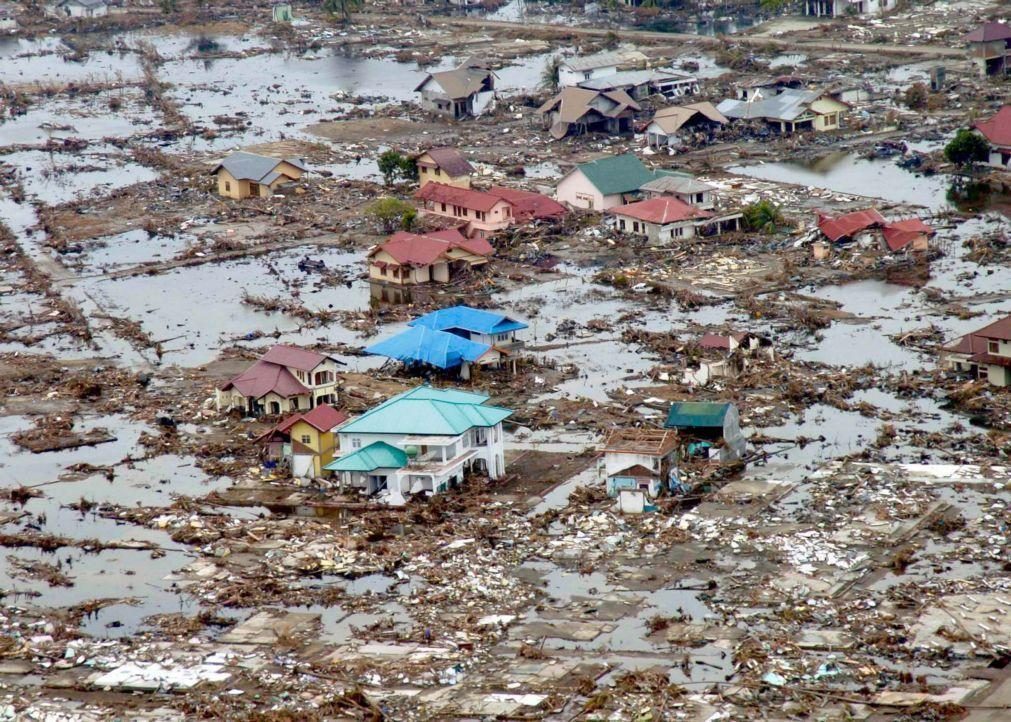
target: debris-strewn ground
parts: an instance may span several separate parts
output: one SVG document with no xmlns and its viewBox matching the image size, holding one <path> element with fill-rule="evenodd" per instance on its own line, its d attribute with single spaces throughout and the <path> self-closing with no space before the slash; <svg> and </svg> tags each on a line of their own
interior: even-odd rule
<svg viewBox="0 0 1011 722">
<path fill-rule="evenodd" d="M 935 0 L 875 20 L 780 17 L 764 21 L 753 5 L 600 8 L 509 3 L 474 10 L 369 4 L 343 25 L 315 5 L 294 5 L 295 24 L 272 23 L 269 9 L 182 1 L 126 6 L 104 18 L 62 20 L 19 6 L 19 34 L 0 37 L 0 589 L 0 719 L 373 719 L 811 719 L 994 720 L 1008 716 L 1011 393 L 940 369 L 939 348 L 1011 310 L 1007 178 L 960 178 L 941 153 L 952 132 L 1008 102 L 1007 84 L 977 78 L 957 40 L 980 21 L 1001 17 L 1001 4 Z M 423 380 L 364 355 L 361 348 L 423 312 L 457 303 L 504 310 L 528 321 L 527 354 L 515 371 L 478 373 L 470 384 L 510 409 L 506 478 L 395 508 L 294 481 L 262 467 L 253 439 L 273 422 L 217 413 L 213 390 L 278 341 L 327 351 L 347 363 L 339 405 L 355 414 Z M 476 182 L 548 192 L 573 165 L 608 153 L 635 152 L 651 167 L 684 170 L 713 185 L 729 208 L 770 201 L 780 209 L 776 228 L 657 248 L 614 233 L 593 212 L 514 228 L 494 238 L 496 257 L 487 268 L 397 303 L 370 289 L 363 259 L 387 234 L 363 211 L 381 196 L 411 197 L 412 183 L 384 184 L 376 160 L 388 148 L 410 155 L 435 145 L 457 146 L 478 169 Z M 550 139 L 535 116 L 551 58 L 621 47 L 640 49 L 654 66 L 697 73 L 703 100 L 720 101 L 742 81 L 789 73 L 811 83 L 859 84 L 872 90 L 836 132 L 782 138 L 751 122 L 668 153 L 645 151 L 642 136 Z M 597 474 L 596 444 L 613 427 L 660 426 L 672 400 L 734 400 L 750 440 L 747 465 L 690 464 L 681 471 L 702 493 L 660 500 L 654 514 L 618 515 Z M 874 207 L 890 218 L 919 216 L 939 231 L 929 251 L 896 255 L 853 244 L 814 258 L 814 215 Z M 494 113 L 453 124 L 419 109 L 414 90 L 428 71 L 449 69 L 473 54 L 495 65 L 501 99 Z M 277 196 L 236 202 L 217 197 L 211 168 L 236 149 L 305 159 L 312 172 Z M 703 334 L 746 331 L 771 341 L 773 354 L 725 354 L 699 346 Z M 908 91 L 944 65 L 944 87 L 911 109 Z M 729 374 L 699 384 L 701 365 L 725 360 Z"/>
</svg>

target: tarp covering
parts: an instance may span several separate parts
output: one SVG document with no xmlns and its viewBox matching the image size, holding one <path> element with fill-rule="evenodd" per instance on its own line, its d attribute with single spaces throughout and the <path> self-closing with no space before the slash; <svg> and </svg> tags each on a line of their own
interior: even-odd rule
<svg viewBox="0 0 1011 722">
<path fill-rule="evenodd" d="M 413 326 L 397 335 L 366 348 L 365 353 L 384 356 L 406 363 L 423 363 L 442 369 L 448 369 L 460 366 L 464 361 L 471 362 L 475 361 L 489 351 L 491 347 L 486 344 L 477 343 L 447 332 L 433 330 L 423 326 Z"/>
</svg>

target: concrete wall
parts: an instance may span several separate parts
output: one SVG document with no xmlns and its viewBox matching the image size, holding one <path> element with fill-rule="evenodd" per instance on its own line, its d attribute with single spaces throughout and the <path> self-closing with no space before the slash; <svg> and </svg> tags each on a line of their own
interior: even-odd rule
<svg viewBox="0 0 1011 722">
<path fill-rule="evenodd" d="M 455 176 L 451 176 L 441 169 L 436 166 L 429 156 L 425 154 L 418 159 L 417 163 L 419 174 L 419 187 L 423 187 L 427 182 L 437 182 L 455 187 L 464 188 L 471 188 L 471 179 L 469 175 Z"/>
<path fill-rule="evenodd" d="M 555 199 L 561 203 L 567 204 L 573 207 L 599 211 L 618 206 L 623 204 L 623 197 L 619 194 L 615 195 L 603 196 L 581 171 L 576 169 L 560 181 L 556 188 Z"/>
<path fill-rule="evenodd" d="M 646 454 L 641 454 L 609 451 L 605 453 L 604 464 L 604 468 L 605 476 L 610 477 L 634 465 L 640 465 L 644 467 L 655 471 L 659 476 L 660 470 L 660 458 Z"/>
<path fill-rule="evenodd" d="M 568 86 L 574 86 L 585 81 L 609 76 L 617 73 L 617 67 L 616 65 L 593 69 L 586 71 L 575 71 L 563 65 L 559 69 L 559 85 L 563 87 Z"/>
</svg>

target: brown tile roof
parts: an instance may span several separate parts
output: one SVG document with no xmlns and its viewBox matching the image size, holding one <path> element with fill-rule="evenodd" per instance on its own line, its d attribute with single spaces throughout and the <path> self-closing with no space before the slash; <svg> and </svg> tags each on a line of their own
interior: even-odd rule
<svg viewBox="0 0 1011 722">
<path fill-rule="evenodd" d="M 349 415 L 326 404 L 322 404 L 307 412 L 293 415 L 275 427 L 275 431 L 286 432 L 297 422 L 302 421 L 322 432 L 326 432 L 331 430 L 348 419 Z"/>
<path fill-rule="evenodd" d="M 269 349 L 267 353 L 262 356 L 261 360 L 267 362 L 304 371 L 310 371 L 329 357 L 314 351 L 286 345 L 275 345 Z"/>
<path fill-rule="evenodd" d="M 609 209 L 608 213 L 629 217 L 649 223 L 658 224 L 665 224 L 712 216 L 712 213 L 696 208 L 672 196 L 661 196 L 655 198 Z"/>
<path fill-rule="evenodd" d="M 492 255 L 494 250 L 487 240 L 480 238 L 468 239 L 455 230 L 438 232 L 438 234 L 452 237 L 450 241 L 433 234 L 420 235 L 401 231 L 394 234 L 389 240 L 372 251 L 368 256 L 372 257 L 381 251 L 388 253 L 401 265 L 416 266 L 426 266 L 435 262 L 449 250 L 455 247 L 459 247 L 475 255 L 484 256 Z"/>
<path fill-rule="evenodd" d="M 886 225 L 887 221 L 876 209 L 867 209 L 833 217 L 818 214 L 818 227 L 829 240 L 836 242 L 842 239 L 851 237 L 855 234 L 873 227 Z"/>
<path fill-rule="evenodd" d="M 933 228 L 921 220 L 914 218 L 887 223 L 882 230 L 885 242 L 892 251 L 898 251 L 904 248 L 922 235 L 931 236 L 935 233 Z"/>
<path fill-rule="evenodd" d="M 308 394 L 310 390 L 301 383 L 283 366 L 260 359 L 249 368 L 222 386 L 221 390 L 226 391 L 233 388 L 246 397 L 258 399 L 272 392 L 284 398 Z"/>
<path fill-rule="evenodd" d="M 487 192 L 507 201 L 513 206 L 513 215 L 520 221 L 532 219 L 562 218 L 567 212 L 565 206 L 550 198 L 541 194 L 533 192 L 496 186 L 492 186 Z"/>
<path fill-rule="evenodd" d="M 451 204 L 472 210 L 487 212 L 504 200 L 497 196 L 471 189 L 459 188 L 436 182 L 428 182 L 413 196 L 420 200 Z"/>
<path fill-rule="evenodd" d="M 986 22 L 963 37 L 964 42 L 990 42 L 998 40 L 1006 40 L 1011 39 L 1011 27 L 1001 22 Z"/>
<path fill-rule="evenodd" d="M 448 147 L 442 147 L 438 148 L 431 148 L 422 155 L 428 155 L 437 166 L 444 171 L 451 177 L 457 177 L 470 175 L 474 172 L 474 168 L 457 149 Z"/>
<path fill-rule="evenodd" d="M 1005 105 L 993 116 L 986 120 L 977 122 L 974 126 L 983 136 L 993 144 L 999 146 L 1011 146 L 1011 105 Z"/>
</svg>

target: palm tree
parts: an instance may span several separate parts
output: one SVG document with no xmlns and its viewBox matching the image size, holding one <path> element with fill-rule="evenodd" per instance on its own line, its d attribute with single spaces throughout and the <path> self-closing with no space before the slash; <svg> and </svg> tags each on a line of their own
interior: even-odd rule
<svg viewBox="0 0 1011 722">
<path fill-rule="evenodd" d="M 546 61 L 545 66 L 542 72 L 540 86 L 543 88 L 552 92 L 557 92 L 560 84 L 560 73 L 561 59 L 557 56 L 553 56 Z"/>
</svg>

